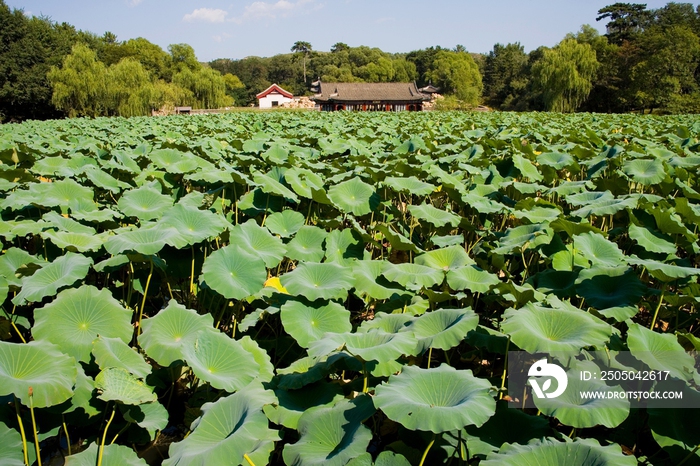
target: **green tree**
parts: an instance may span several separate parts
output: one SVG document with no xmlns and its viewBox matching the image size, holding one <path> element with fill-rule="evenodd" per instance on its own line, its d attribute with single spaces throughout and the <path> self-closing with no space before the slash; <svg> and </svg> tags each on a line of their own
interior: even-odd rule
<svg viewBox="0 0 700 466">
<path fill-rule="evenodd" d="M 64 58 L 62 68 L 52 67 L 47 76 L 53 90 L 52 101 L 56 108 L 65 111 L 70 117 L 81 116 L 97 116 L 105 114 L 107 109 L 106 86 L 106 66 L 98 60 L 95 52 L 83 44 L 76 44 L 72 49 L 70 54 Z"/>
<path fill-rule="evenodd" d="M 508 110 L 516 109 L 529 84 L 529 61 L 528 56 L 524 51 L 524 47 L 518 43 L 504 45 L 495 43 L 494 49 L 485 57 L 483 85 L 484 83 L 484 96 L 488 104 L 497 108 Z"/>
<path fill-rule="evenodd" d="M 338 42 L 332 46 L 330 50 L 332 53 L 336 53 L 349 50 L 350 46 L 345 43 L 341 42 Z"/>
<path fill-rule="evenodd" d="M 154 78 L 161 79 L 170 80 L 172 75 L 170 70 L 172 60 L 171 56 L 159 46 L 150 42 L 146 38 L 138 37 L 140 38 L 130 39 L 123 43 L 124 56 L 133 58 L 142 64 L 147 71 L 149 71 Z"/>
<path fill-rule="evenodd" d="M 651 28 L 640 35 L 638 42 L 641 60 L 632 69 L 631 75 L 637 103 L 640 108 L 652 110 L 659 108 L 672 112 L 699 111 L 696 107 L 700 91 L 696 77 L 699 70 L 700 58 L 700 39 L 686 26 L 672 26 L 667 28 L 655 27 Z"/>
<path fill-rule="evenodd" d="M 636 34 L 642 31 L 649 23 L 652 17 L 652 12 L 646 9 L 647 4 L 614 3 L 599 10 L 596 22 L 605 19 L 610 19 L 606 26 L 608 39 L 611 43 L 620 45 L 627 40 L 632 40 Z"/>
<path fill-rule="evenodd" d="M 578 43 L 575 39 L 565 39 L 554 48 L 545 50 L 542 58 L 532 68 L 532 78 L 536 87 L 542 92 L 545 107 L 548 111 L 563 112 L 575 112 L 588 96 L 592 88 L 592 81 L 599 66 L 595 52 L 590 45 Z"/>
<path fill-rule="evenodd" d="M 304 83 L 308 82 L 307 81 L 306 66 L 306 61 L 309 54 L 312 50 L 312 45 L 308 42 L 301 41 L 297 41 L 291 48 L 291 52 L 302 54 L 303 60 L 303 73 Z"/>
<path fill-rule="evenodd" d="M 188 104 L 196 108 L 219 108 L 231 105 L 233 99 L 226 94 L 226 83 L 222 75 L 217 71 L 208 67 L 201 67 L 199 70 L 193 71 L 188 68 L 184 68 L 173 76 L 173 83 L 191 93 L 191 100 L 176 102 L 182 106 Z"/>
<path fill-rule="evenodd" d="M 473 107 L 478 105 L 483 88 L 481 75 L 477 66 L 470 54 L 463 52 L 457 52 L 441 50 L 436 55 L 432 65 L 432 71 L 429 72 L 427 77 L 431 80 L 446 93 L 455 95 L 458 99 Z"/>
<path fill-rule="evenodd" d="M 201 64 L 197 60 L 194 50 L 189 44 L 172 44 L 168 46 L 168 50 L 171 56 L 173 72 L 179 72 L 187 69 L 191 71 L 195 71 L 201 68 Z"/>
<path fill-rule="evenodd" d="M 109 67 L 106 73 L 107 114 L 127 117 L 150 114 L 151 110 L 161 106 L 161 99 L 149 73 L 140 62 L 132 58 L 126 58 Z"/>
</svg>

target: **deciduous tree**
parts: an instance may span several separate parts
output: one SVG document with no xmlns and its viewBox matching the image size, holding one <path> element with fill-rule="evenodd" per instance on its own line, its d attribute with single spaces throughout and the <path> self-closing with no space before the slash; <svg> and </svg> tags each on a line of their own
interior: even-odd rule
<svg viewBox="0 0 700 466">
<path fill-rule="evenodd" d="M 443 92 L 454 95 L 459 99 L 471 106 L 476 106 L 479 102 L 483 88 L 482 78 L 478 68 L 471 55 L 465 52 L 457 52 L 441 50 L 436 55 L 432 65 L 432 70 L 427 77 L 437 86 L 443 89 Z"/>
</svg>

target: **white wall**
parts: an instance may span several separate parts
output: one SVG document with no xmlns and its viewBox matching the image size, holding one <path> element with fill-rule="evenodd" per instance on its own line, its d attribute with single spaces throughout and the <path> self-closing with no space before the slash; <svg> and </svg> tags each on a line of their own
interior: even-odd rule
<svg viewBox="0 0 700 466">
<path fill-rule="evenodd" d="M 278 106 L 286 102 L 294 100 L 274 91 L 269 94 L 263 98 L 259 99 L 259 108 L 263 109 L 266 108 L 273 108 L 272 102 L 276 101 Z"/>
</svg>

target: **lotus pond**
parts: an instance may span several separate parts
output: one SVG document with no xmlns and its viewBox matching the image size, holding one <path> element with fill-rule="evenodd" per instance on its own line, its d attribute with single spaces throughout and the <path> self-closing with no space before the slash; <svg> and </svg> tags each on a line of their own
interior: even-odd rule
<svg viewBox="0 0 700 466">
<path fill-rule="evenodd" d="M 697 118 L 583 115 L 430 113 L 376 114 L 326 113 L 239 113 L 182 117 L 51 121 L 0 126 L 0 303 L 0 463 L 91 465 L 438 465 L 700 465 L 700 417 L 695 409 L 630 409 L 629 403 L 598 410 L 575 398 L 522 410 L 507 393 L 507 351 L 651 352 L 659 356 L 646 363 L 656 371 L 673 367 L 676 380 L 696 393 L 700 377 L 693 361 L 664 355 L 700 349 L 698 302 L 700 195 L 700 123 Z"/>
</svg>

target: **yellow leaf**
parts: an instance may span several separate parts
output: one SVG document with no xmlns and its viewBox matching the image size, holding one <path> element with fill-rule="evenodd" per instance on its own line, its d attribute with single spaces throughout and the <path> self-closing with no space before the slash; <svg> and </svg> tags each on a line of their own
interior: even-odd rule
<svg viewBox="0 0 700 466">
<path fill-rule="evenodd" d="M 275 289 L 279 292 L 285 294 L 289 294 L 285 287 L 283 287 L 279 278 L 280 277 L 270 277 L 264 284 L 265 287 L 271 287 Z"/>
</svg>

